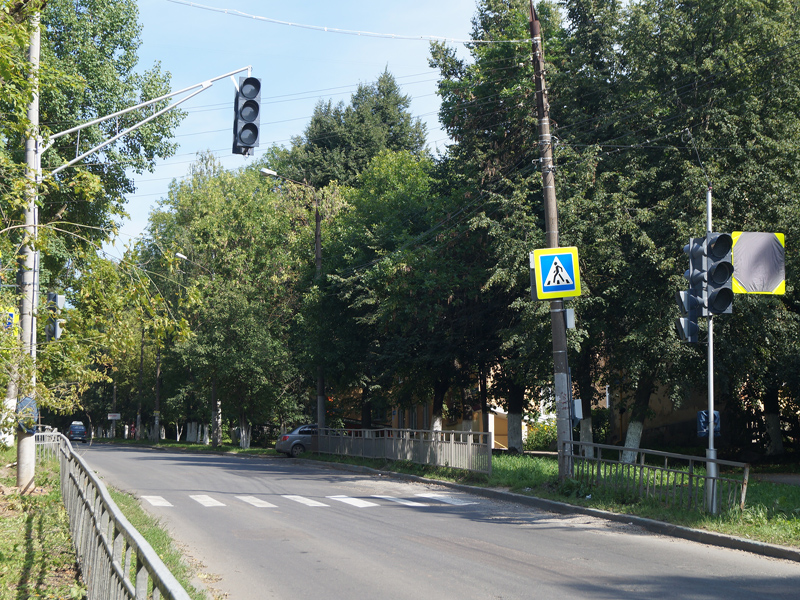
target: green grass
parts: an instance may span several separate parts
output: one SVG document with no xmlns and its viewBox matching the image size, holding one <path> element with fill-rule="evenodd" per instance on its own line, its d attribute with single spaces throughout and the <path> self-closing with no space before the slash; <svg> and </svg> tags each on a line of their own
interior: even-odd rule
<svg viewBox="0 0 800 600">
<path fill-rule="evenodd" d="M 16 469 L 10 465 L 16 460 L 15 448 L 0 451 L 0 483 L 3 487 L 0 497 L 0 600 L 17 600 L 33 598 L 50 599 L 85 599 L 86 589 L 79 580 L 74 550 L 69 532 L 68 521 L 60 493 L 59 465 L 55 459 L 42 462 L 37 465 L 35 480 L 36 488 L 32 494 L 21 495 L 16 492 Z"/>
<path fill-rule="evenodd" d="M 196 589 L 190 582 L 196 572 L 195 568 L 185 561 L 182 553 L 166 530 L 157 519 L 144 511 L 135 497 L 109 487 L 109 493 L 114 501 L 131 524 L 148 542 L 168 569 L 194 600 L 207 600 L 208 596 L 204 591 Z"/>
</svg>

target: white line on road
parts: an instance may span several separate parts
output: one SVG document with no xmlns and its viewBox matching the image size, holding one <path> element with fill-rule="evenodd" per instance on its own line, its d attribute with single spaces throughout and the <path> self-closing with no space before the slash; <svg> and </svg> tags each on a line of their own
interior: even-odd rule
<svg viewBox="0 0 800 600">
<path fill-rule="evenodd" d="M 254 496 L 236 496 L 236 498 L 243 501 L 256 507 L 263 508 L 276 508 L 276 505 L 270 503 Z"/>
<path fill-rule="evenodd" d="M 226 506 L 225 504 L 214 499 L 207 495 L 190 495 L 191 498 L 206 507 Z"/>
<path fill-rule="evenodd" d="M 477 502 L 470 501 L 464 500 L 450 496 L 441 494 L 431 493 L 419 493 L 415 495 L 417 496 L 439 501 L 448 504 L 458 506 L 462 506 L 466 505 L 477 504 Z"/>
<path fill-rule="evenodd" d="M 148 502 L 153 506 L 162 507 L 172 507 L 173 505 L 161 496 L 142 496 L 142 498 Z"/>
<path fill-rule="evenodd" d="M 363 508 L 375 506 L 379 506 L 379 504 L 365 500 L 341 495 L 337 495 L 335 496 L 327 496 L 327 498 L 348 504 L 359 508 Z"/>
<path fill-rule="evenodd" d="M 378 498 L 393 502 L 398 503 L 402 505 L 416 507 L 423 507 L 430 506 L 427 504 L 413 501 L 395 497 L 378 495 L 373 495 L 372 497 Z"/>
<path fill-rule="evenodd" d="M 312 507 L 328 507 L 329 505 L 307 498 L 301 496 L 293 495 L 283 495 L 284 498 Z"/>
</svg>

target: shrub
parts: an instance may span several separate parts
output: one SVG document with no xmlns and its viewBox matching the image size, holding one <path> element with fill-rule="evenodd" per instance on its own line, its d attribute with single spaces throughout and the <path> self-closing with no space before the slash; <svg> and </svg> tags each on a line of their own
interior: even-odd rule
<svg viewBox="0 0 800 600">
<path fill-rule="evenodd" d="M 529 451 L 543 451 L 555 449 L 557 442 L 557 427 L 555 422 L 537 422 L 528 428 L 528 434 L 524 444 L 524 450 Z"/>
</svg>

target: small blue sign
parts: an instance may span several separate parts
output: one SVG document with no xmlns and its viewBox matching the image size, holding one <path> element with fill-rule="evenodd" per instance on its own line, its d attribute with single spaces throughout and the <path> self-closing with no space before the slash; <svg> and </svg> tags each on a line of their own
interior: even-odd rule
<svg viewBox="0 0 800 600">
<path fill-rule="evenodd" d="M 699 411 L 697 415 L 697 431 L 698 437 L 708 437 L 709 433 L 709 418 L 708 411 Z M 719 437 L 721 429 L 720 426 L 720 415 L 719 411 L 714 411 L 714 437 Z"/>
</svg>

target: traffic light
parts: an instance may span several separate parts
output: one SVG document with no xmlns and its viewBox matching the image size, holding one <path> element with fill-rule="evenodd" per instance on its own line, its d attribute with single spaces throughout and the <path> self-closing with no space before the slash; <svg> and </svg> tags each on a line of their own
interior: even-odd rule
<svg viewBox="0 0 800 600">
<path fill-rule="evenodd" d="M 715 233 L 709 232 L 706 236 L 705 244 L 707 260 L 706 270 L 707 274 L 707 286 L 706 305 L 709 314 L 730 314 L 732 310 L 733 295 L 732 284 L 732 277 L 734 269 L 731 258 L 732 238 L 729 233 Z"/>
<path fill-rule="evenodd" d="M 705 309 L 706 305 L 705 294 L 706 283 L 705 260 L 705 238 L 690 238 L 689 243 L 684 248 L 684 252 L 689 255 L 689 268 L 684 274 L 689 284 L 688 290 L 676 292 L 676 300 L 681 312 L 681 318 L 675 320 L 676 330 L 681 340 L 690 343 L 697 343 L 699 331 L 699 318 L 707 314 Z"/>
<path fill-rule="evenodd" d="M 47 308 L 50 313 L 45 327 L 46 341 L 58 340 L 61 337 L 64 320 L 60 318 L 60 311 L 65 307 L 65 296 L 54 292 L 47 292 Z"/>
<path fill-rule="evenodd" d="M 238 89 L 236 92 L 234 105 L 233 146 L 232 152 L 236 154 L 253 155 L 253 148 L 259 146 L 261 83 L 260 79 L 253 77 L 240 77 Z"/>
</svg>

